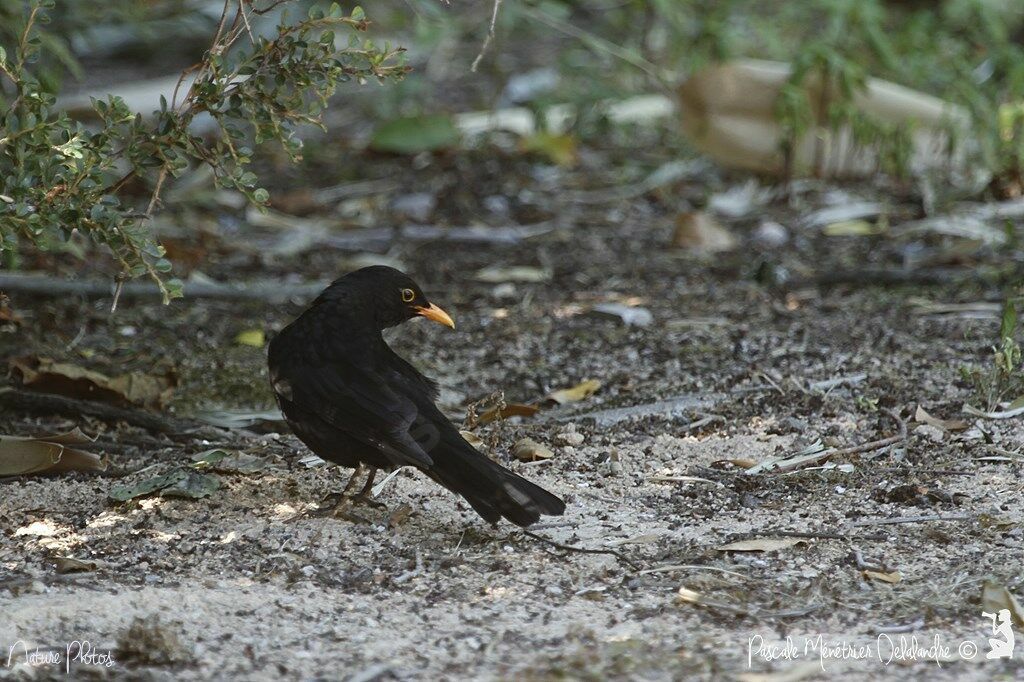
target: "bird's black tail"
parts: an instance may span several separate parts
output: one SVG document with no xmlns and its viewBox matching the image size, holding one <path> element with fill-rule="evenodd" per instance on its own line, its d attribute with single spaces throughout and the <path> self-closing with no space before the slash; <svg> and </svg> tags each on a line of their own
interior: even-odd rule
<svg viewBox="0 0 1024 682">
<path fill-rule="evenodd" d="M 566 504 L 556 496 L 494 462 L 467 443 L 456 430 L 446 428 L 441 443 L 430 453 L 435 463 L 428 473 L 444 486 L 464 497 L 478 514 L 490 523 L 495 523 L 502 517 L 524 528 L 538 521 L 541 515 L 562 515 Z"/>
</svg>

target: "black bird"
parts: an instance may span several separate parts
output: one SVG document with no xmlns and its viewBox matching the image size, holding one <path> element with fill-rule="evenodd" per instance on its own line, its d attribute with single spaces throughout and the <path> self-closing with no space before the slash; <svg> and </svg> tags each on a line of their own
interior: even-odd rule
<svg viewBox="0 0 1024 682">
<path fill-rule="evenodd" d="M 321 458 L 356 470 L 342 495 L 349 493 L 363 464 L 371 469 L 360 496 L 366 497 L 378 469 L 391 470 L 404 466 L 414 466 L 451 491 L 463 496 L 479 515 L 492 524 L 502 517 L 524 528 L 538 520 L 541 515 L 561 515 L 566 507 L 562 500 L 489 459 L 464 440 L 454 425 L 436 408 L 437 385 L 389 348 L 381 331 L 418 316 L 455 328 L 452 319 L 439 307 L 429 302 L 417 284 L 407 275 L 390 267 L 376 266 L 359 269 L 334 281 L 303 314 L 280 332 L 269 344 L 269 369 L 272 386 L 282 412 L 296 436 Z"/>
</svg>

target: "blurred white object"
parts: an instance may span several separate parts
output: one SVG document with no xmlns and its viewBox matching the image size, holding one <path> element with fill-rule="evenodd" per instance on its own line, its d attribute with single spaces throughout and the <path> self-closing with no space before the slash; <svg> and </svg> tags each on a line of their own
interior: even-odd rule
<svg viewBox="0 0 1024 682">
<path fill-rule="evenodd" d="M 790 64 L 757 60 L 738 60 L 705 68 L 692 75 L 677 89 L 683 130 L 699 150 L 725 167 L 779 175 L 785 171 L 780 128 L 775 119 L 776 102 L 780 91 L 790 77 Z M 880 79 L 868 79 L 866 89 L 855 95 L 853 104 L 862 112 L 880 122 L 889 124 L 914 123 L 914 152 L 910 163 L 912 173 L 963 162 L 962 147 L 950 159 L 948 125 L 960 131 L 956 139 L 968 140 L 969 118 L 963 109 L 937 98 Z M 878 156 L 873 149 L 856 146 L 847 127 L 834 131 L 819 124 L 797 141 L 792 160 L 792 174 L 797 177 L 818 173 L 822 177 L 843 178 L 865 177 L 877 171 Z M 805 86 L 813 109 L 819 108 L 823 98 L 821 79 L 810 75 Z M 823 111 L 812 111 L 816 121 L 822 121 L 828 118 Z"/>
</svg>

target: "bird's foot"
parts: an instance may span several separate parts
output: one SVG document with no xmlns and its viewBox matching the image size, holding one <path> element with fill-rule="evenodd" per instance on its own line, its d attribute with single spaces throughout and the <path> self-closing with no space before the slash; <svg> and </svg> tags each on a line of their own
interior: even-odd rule
<svg viewBox="0 0 1024 682">
<path fill-rule="evenodd" d="M 352 505 L 358 504 L 365 505 L 377 509 L 387 511 L 388 507 L 385 503 L 375 500 L 368 494 L 362 493 L 350 498 Z"/>
<path fill-rule="evenodd" d="M 332 493 L 322 499 L 319 506 L 302 514 L 300 518 L 341 518 L 356 523 L 369 524 L 373 522 L 351 511 L 351 507 L 356 503 L 356 498 L 342 493 Z"/>
</svg>

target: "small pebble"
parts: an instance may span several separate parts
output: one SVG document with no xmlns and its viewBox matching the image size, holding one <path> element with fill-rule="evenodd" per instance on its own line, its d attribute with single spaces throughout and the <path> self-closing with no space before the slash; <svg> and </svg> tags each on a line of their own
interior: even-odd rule
<svg viewBox="0 0 1024 682">
<path fill-rule="evenodd" d="M 555 436 L 555 440 L 558 444 L 570 446 L 579 446 L 586 440 L 583 434 L 577 432 L 573 429 L 564 431 Z"/>
</svg>

